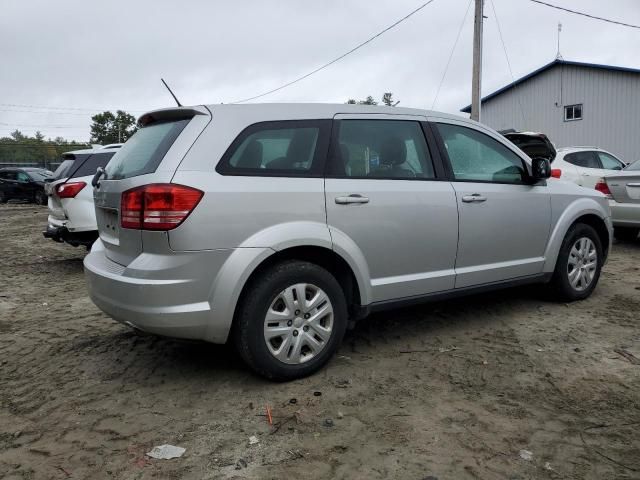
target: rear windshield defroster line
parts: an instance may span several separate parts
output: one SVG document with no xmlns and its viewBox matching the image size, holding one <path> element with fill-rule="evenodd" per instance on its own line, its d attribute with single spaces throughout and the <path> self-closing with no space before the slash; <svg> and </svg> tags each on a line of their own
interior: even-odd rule
<svg viewBox="0 0 640 480">
<path fill-rule="evenodd" d="M 121 147 L 108 164 L 105 170 L 106 174 L 105 178 L 111 180 L 118 180 L 155 172 L 168 150 L 192 118 L 154 123 L 141 128 Z"/>
</svg>

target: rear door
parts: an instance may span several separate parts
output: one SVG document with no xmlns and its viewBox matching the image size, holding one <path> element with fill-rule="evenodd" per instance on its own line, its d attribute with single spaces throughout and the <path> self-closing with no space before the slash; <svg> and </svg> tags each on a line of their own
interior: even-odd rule
<svg viewBox="0 0 640 480">
<path fill-rule="evenodd" d="M 455 281 L 454 266 L 457 246 L 458 216 L 454 191 L 449 181 L 443 178 L 444 173 L 437 157 L 428 147 L 424 133 L 430 134 L 423 116 L 369 115 L 339 115 L 335 117 L 329 167 L 325 183 L 327 220 L 334 242 L 340 237 L 347 240 L 339 243 L 353 242 L 364 257 L 369 269 L 373 301 L 378 302 L 452 289 Z"/>
<path fill-rule="evenodd" d="M 137 229 L 121 228 L 121 197 L 123 192 L 133 188 L 153 183 L 170 183 L 176 169 L 189 148 L 210 120 L 210 112 L 203 107 L 164 110 L 147 114 L 140 119 L 143 125 L 116 153 L 106 167 L 105 172 L 94 191 L 94 198 L 99 236 L 105 247 L 106 255 L 110 260 L 126 266 L 143 251 L 143 231 Z M 166 233 L 158 232 L 165 237 Z"/>
<path fill-rule="evenodd" d="M 550 195 L 546 183 L 531 185 L 527 183 L 527 167 L 523 158 L 506 144 L 498 135 L 458 121 L 434 119 L 443 155 L 448 159 L 452 184 L 456 194 L 459 214 L 459 227 L 458 250 L 455 266 L 456 272 L 455 288 L 460 288 L 497 282 L 541 273 L 544 262 L 544 253 L 549 235 L 551 222 L 551 210 Z"/>
<path fill-rule="evenodd" d="M 578 171 L 578 179 L 577 184 L 589 188 L 594 188 L 596 184 L 606 173 L 603 169 L 596 151 L 587 150 L 565 154 L 564 160 L 569 163 L 576 166 Z"/>
</svg>

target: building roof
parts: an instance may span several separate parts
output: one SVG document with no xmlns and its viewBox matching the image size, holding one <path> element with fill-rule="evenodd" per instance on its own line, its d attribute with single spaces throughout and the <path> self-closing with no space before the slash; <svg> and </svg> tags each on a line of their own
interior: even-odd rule
<svg viewBox="0 0 640 480">
<path fill-rule="evenodd" d="M 505 86 L 482 98 L 481 101 L 483 103 L 509 90 L 533 77 L 550 69 L 557 65 L 562 65 L 575 66 L 613 71 L 636 73 L 640 73 L 640 69 L 636 69 L 632 68 L 599 64 L 587 63 L 563 60 L 564 59 L 555 59 L 555 60 L 543 66 L 524 76 Z M 468 105 L 460 110 L 461 112 L 470 113 L 471 109 L 471 105 Z"/>
</svg>

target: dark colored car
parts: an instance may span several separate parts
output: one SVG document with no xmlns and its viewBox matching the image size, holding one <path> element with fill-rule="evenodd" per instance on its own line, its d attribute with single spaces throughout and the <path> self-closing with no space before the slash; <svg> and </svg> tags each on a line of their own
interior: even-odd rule
<svg viewBox="0 0 640 480">
<path fill-rule="evenodd" d="M 39 168 L 22 168 L 14 167 L 0 169 L 0 203 L 4 203 L 13 199 L 30 201 L 42 205 L 47 205 L 47 196 L 44 189 L 45 183 L 51 179 L 53 175 L 51 171 Z"/>
<path fill-rule="evenodd" d="M 499 132 L 519 148 L 531 158 L 539 157 L 548 159 L 552 163 L 556 156 L 556 150 L 553 144 L 545 134 L 536 132 L 519 132 L 512 130 L 507 130 Z"/>
</svg>

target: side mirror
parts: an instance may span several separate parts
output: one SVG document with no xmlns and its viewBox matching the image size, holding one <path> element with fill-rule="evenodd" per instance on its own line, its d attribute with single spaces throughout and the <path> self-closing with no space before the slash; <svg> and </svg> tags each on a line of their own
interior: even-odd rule
<svg viewBox="0 0 640 480">
<path fill-rule="evenodd" d="M 535 181 L 547 179 L 551 176 L 551 164 L 548 159 L 539 157 L 532 158 L 532 173 L 531 178 Z"/>
</svg>

